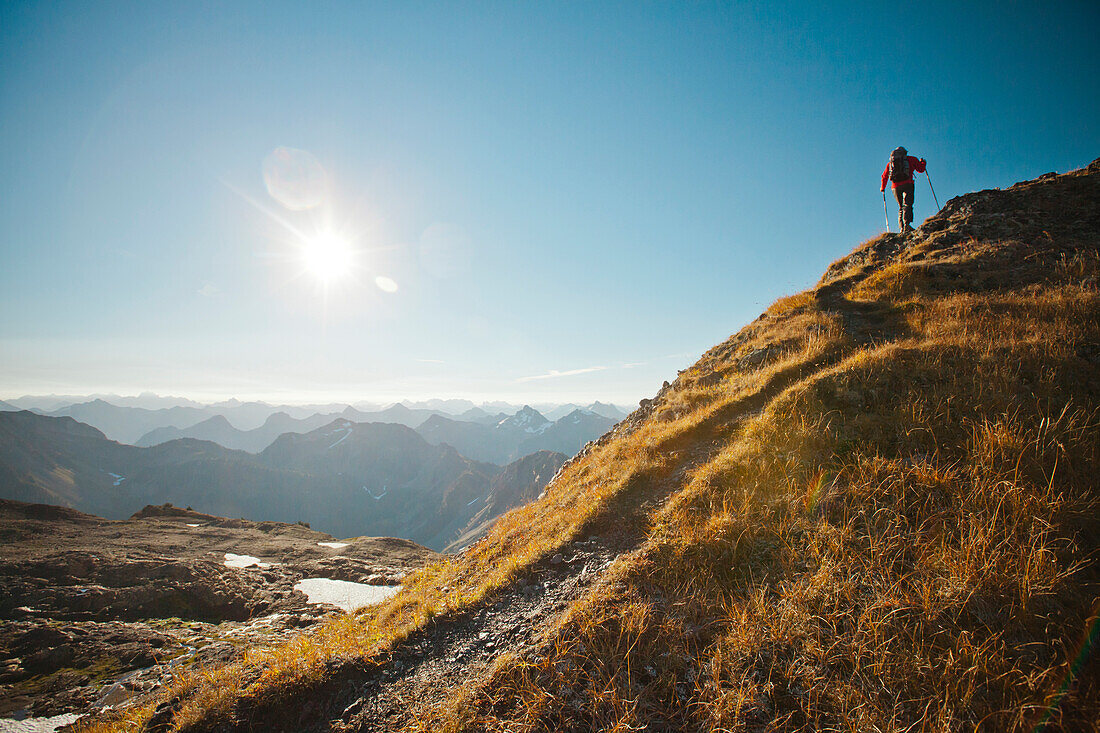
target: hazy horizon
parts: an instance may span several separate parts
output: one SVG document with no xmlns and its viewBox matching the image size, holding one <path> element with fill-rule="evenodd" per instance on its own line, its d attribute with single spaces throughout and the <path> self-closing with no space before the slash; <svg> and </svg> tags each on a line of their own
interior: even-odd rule
<svg viewBox="0 0 1100 733">
<path fill-rule="evenodd" d="M 384 409 L 397 404 L 407 403 L 417 405 L 431 402 L 466 401 L 477 407 L 501 403 L 517 407 L 543 405 L 558 407 L 570 404 L 586 406 L 597 402 L 631 410 L 637 405 L 616 400 L 598 398 L 584 399 L 491 399 L 429 396 L 417 398 L 408 397 L 379 399 L 347 398 L 319 399 L 289 399 L 278 395 L 241 397 L 208 395 L 201 397 L 193 397 L 177 394 L 165 394 L 149 391 L 132 394 L 122 394 L 115 392 L 93 391 L 89 392 L 0 395 L 0 400 L 9 403 L 16 402 L 52 400 L 63 402 L 100 399 L 111 403 L 112 398 L 130 402 L 145 399 L 166 402 L 175 401 L 206 406 L 229 402 L 250 403 L 263 403 L 271 406 L 308 407 L 349 406 L 358 409 Z"/>
</svg>

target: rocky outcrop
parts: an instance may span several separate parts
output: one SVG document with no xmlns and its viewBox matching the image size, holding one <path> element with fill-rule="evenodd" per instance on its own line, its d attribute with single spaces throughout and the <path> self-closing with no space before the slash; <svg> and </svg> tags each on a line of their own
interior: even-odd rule
<svg viewBox="0 0 1100 733">
<path fill-rule="evenodd" d="M 228 519 L 170 506 L 147 507 L 126 521 L 110 521 L 65 508 L 0 500 L 0 537 L 5 551 L 0 566 L 0 716 L 21 711 L 41 717 L 117 703 L 157 687 L 179 665 L 230 659 L 248 638 L 268 643 L 310 625 L 333 609 L 311 604 L 293 585 L 304 578 L 325 578 L 377 585 L 393 585 L 437 554 L 404 539 L 358 537 L 340 542 L 302 525 Z M 264 564 L 240 568 L 226 566 L 226 553 L 253 557 Z"/>
</svg>

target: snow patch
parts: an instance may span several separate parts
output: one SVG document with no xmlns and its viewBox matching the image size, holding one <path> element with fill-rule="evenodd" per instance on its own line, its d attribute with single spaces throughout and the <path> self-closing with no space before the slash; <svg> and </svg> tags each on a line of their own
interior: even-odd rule
<svg viewBox="0 0 1100 733">
<path fill-rule="evenodd" d="M 338 607 L 348 612 L 364 607 L 380 603 L 395 595 L 402 586 L 377 586 L 325 578 L 307 578 L 294 585 L 294 589 L 304 593 L 311 604 L 325 604 Z"/>
<path fill-rule="evenodd" d="M 350 543 L 338 542 L 318 542 L 317 544 L 320 546 L 326 547 L 334 549 L 340 549 L 348 546 Z"/>
<path fill-rule="evenodd" d="M 60 715 L 44 718 L 6 719 L 0 719 L 0 733 L 52 733 L 60 727 L 71 724 L 80 718 L 79 714 L 68 713 Z"/>
<path fill-rule="evenodd" d="M 257 558 L 245 555 L 239 555 L 232 553 L 225 553 L 225 558 L 224 565 L 231 568 L 244 569 L 254 565 L 260 568 L 268 568 L 272 564 L 264 562 Z"/>
<path fill-rule="evenodd" d="M 367 492 L 371 497 L 373 499 L 377 501 L 384 497 L 388 492 L 387 486 L 384 486 L 381 495 L 375 496 L 367 486 L 362 486 L 363 490 Z"/>
<path fill-rule="evenodd" d="M 336 427 L 322 435 L 330 436 L 342 431 L 350 429 L 352 424 L 349 421 L 342 419 L 336 421 Z"/>
<path fill-rule="evenodd" d="M 188 523 L 187 526 L 194 528 L 200 527 L 204 525 L 197 523 Z"/>
<path fill-rule="evenodd" d="M 350 426 L 343 428 L 336 429 L 332 434 L 344 431 L 344 434 L 337 440 L 329 446 L 328 445 L 328 450 L 330 450 L 338 445 L 345 440 L 349 436 L 352 434 L 353 430 L 354 429 Z"/>
</svg>

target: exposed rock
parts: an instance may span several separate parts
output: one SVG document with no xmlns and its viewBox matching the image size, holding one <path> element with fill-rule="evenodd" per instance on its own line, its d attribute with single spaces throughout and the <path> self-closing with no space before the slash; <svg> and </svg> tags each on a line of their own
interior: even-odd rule
<svg viewBox="0 0 1100 733">
<path fill-rule="evenodd" d="M 740 365 L 744 368 L 754 368 L 762 365 L 771 360 L 777 351 L 771 347 L 763 347 L 754 349 L 744 356 L 740 361 Z"/>
<path fill-rule="evenodd" d="M 67 509 L 0 500 L 0 536 L 5 542 L 0 569 L 0 716 L 24 710 L 40 717 L 85 710 L 93 706 L 118 705 L 159 687 L 179 664 L 218 664 L 233 658 L 246 643 L 274 640 L 297 632 L 333 610 L 308 603 L 305 596 L 292 588 L 305 577 L 321 577 L 390 586 L 437 554 L 408 541 L 386 538 L 352 538 L 339 550 L 318 545 L 334 538 L 298 525 L 226 519 L 171 507 L 148 507 L 126 521 L 109 521 Z M 225 567 L 226 552 L 256 556 L 271 566 L 266 569 Z"/>
</svg>

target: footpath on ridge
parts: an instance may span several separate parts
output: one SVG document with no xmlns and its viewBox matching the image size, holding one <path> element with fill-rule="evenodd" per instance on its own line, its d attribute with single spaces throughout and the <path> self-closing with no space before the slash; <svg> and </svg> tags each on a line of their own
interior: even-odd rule
<svg viewBox="0 0 1100 733">
<path fill-rule="evenodd" d="M 731 373 L 759 372 L 759 380 L 703 415 L 687 433 L 669 436 L 660 444 L 661 468 L 617 493 L 566 542 L 521 568 L 509 582 L 491 590 L 481 602 L 436 616 L 391 646 L 381 659 L 333 658 L 306 697 L 264 699 L 262 704 L 238 706 L 228 727 L 223 720 L 181 730 L 385 731 L 418 727 L 423 712 L 454 698 L 456 692 L 486 677 L 505 658 L 535 661 L 552 653 L 554 631 L 576 603 L 618 582 L 611 566 L 645 549 L 656 514 L 755 417 L 784 392 L 810 376 L 831 369 L 861 350 L 910 338 L 910 324 L 898 303 L 852 296 L 870 282 L 887 276 L 892 266 L 916 267 L 945 288 L 972 292 L 1024 282 L 1077 252 L 1081 242 L 1094 242 L 1100 230 L 1100 158 L 1084 169 L 1061 176 L 1050 174 L 1006 189 L 983 191 L 954 198 L 913 232 L 875 237 L 832 265 L 815 288 L 782 300 L 731 338 L 707 352 L 696 364 L 563 467 L 558 477 L 585 463 L 602 448 L 624 441 L 644 426 L 676 419 L 682 396 L 692 390 L 717 389 Z M 820 314 L 839 324 L 840 335 L 826 347 L 797 360 L 783 347 L 806 314 Z M 165 701 L 143 728 L 147 731 L 175 730 L 173 720 L 181 700 Z M 555 478 L 539 501 L 549 501 L 562 488 Z"/>
</svg>

